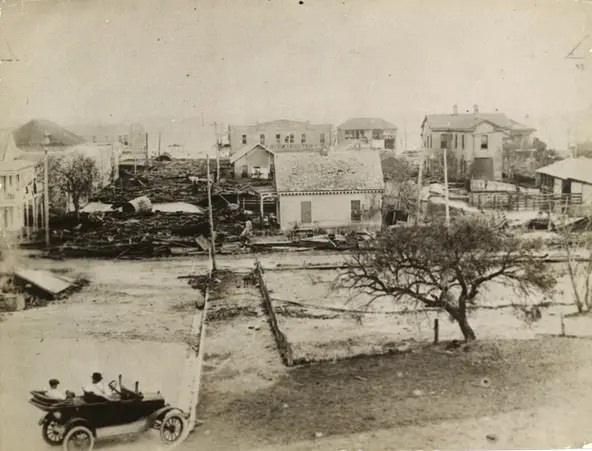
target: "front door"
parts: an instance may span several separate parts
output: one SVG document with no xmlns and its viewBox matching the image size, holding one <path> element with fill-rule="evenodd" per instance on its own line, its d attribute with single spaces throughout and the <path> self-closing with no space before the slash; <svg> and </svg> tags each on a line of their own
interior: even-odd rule
<svg viewBox="0 0 592 451">
<path fill-rule="evenodd" d="M 312 208 L 311 201 L 302 201 L 301 204 L 301 223 L 305 224 L 309 224 L 312 223 Z"/>
</svg>

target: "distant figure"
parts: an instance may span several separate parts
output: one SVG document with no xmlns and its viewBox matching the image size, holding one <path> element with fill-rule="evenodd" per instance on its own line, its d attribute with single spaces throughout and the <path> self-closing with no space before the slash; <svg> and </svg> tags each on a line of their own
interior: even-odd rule
<svg viewBox="0 0 592 451">
<path fill-rule="evenodd" d="M 59 400 L 64 400 L 66 399 L 66 395 L 59 390 L 58 391 L 59 380 L 51 378 L 49 382 L 50 389 L 46 391 L 46 396 L 52 399 Z"/>
<path fill-rule="evenodd" d="M 245 227 L 241 233 L 239 238 L 241 243 L 243 244 L 247 243 L 252 230 L 252 224 L 251 220 L 247 220 L 245 226 Z"/>
</svg>

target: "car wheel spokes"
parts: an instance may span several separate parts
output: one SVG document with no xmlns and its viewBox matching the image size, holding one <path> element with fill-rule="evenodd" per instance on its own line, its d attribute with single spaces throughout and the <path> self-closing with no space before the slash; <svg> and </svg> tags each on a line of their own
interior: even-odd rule
<svg viewBox="0 0 592 451">
<path fill-rule="evenodd" d="M 47 437 L 52 441 L 57 443 L 60 442 L 63 438 L 63 433 L 60 429 L 59 425 L 55 422 L 51 422 L 47 429 Z"/>
<path fill-rule="evenodd" d="M 75 447 L 74 449 L 79 450 L 88 450 L 90 446 L 91 442 L 89 435 L 85 432 L 81 431 L 73 435 L 71 439 L 72 443 Z"/>
<path fill-rule="evenodd" d="M 183 426 L 182 422 L 179 418 L 175 417 L 170 417 L 172 418 L 167 419 L 164 425 L 163 434 L 165 440 L 171 442 L 176 441 L 179 437 L 182 431 Z"/>
</svg>

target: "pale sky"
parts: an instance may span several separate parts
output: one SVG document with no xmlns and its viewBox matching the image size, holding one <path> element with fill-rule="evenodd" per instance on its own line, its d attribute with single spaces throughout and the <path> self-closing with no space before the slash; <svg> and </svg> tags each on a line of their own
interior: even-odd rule
<svg viewBox="0 0 592 451">
<path fill-rule="evenodd" d="M 420 123 L 425 113 L 448 113 L 456 103 L 461 111 L 478 104 L 482 112 L 502 111 L 514 119 L 535 126 L 552 147 L 565 147 L 571 113 L 592 103 L 583 86 L 592 81 L 592 60 L 587 71 L 576 70 L 577 61 L 564 59 L 573 46 L 591 30 L 592 4 L 567 0 L 366 0 L 360 1 L 304 0 L 302 5 L 296 0 L 253 0 L 61 0 L 0 0 L 0 58 L 10 58 L 7 41 L 20 62 L 0 64 L 0 125 L 16 125 L 38 116 L 61 124 L 84 123 L 136 122 L 148 117 L 185 118 L 205 116 L 206 122 L 247 123 L 283 118 L 337 124 L 351 116 L 378 116 L 397 124 L 403 137 L 406 128 L 410 148 L 418 144 Z"/>
</svg>

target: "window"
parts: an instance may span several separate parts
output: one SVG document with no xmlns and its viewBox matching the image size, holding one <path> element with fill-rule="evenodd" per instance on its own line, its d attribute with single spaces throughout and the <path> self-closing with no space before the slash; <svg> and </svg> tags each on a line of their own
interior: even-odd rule
<svg viewBox="0 0 592 451">
<path fill-rule="evenodd" d="M 323 145 L 325 144 L 325 133 L 321 133 L 320 136 L 320 144 Z"/>
<path fill-rule="evenodd" d="M 465 147 L 465 135 L 463 135 L 465 134 L 461 135 L 461 144 L 463 150 Z"/>
<path fill-rule="evenodd" d="M 373 129 L 372 132 L 372 138 L 376 140 L 382 139 L 382 131 L 379 129 Z"/>
<path fill-rule="evenodd" d="M 481 135 L 481 149 L 488 149 L 488 135 Z"/>
<path fill-rule="evenodd" d="M 359 200 L 351 200 L 351 220 L 354 221 L 360 221 L 361 219 L 361 201 Z"/>
<path fill-rule="evenodd" d="M 301 204 L 301 223 L 305 224 L 309 224 L 312 223 L 312 210 L 311 201 L 302 201 Z"/>
<path fill-rule="evenodd" d="M 301 144 L 305 144 L 306 142 L 306 135 L 307 134 L 303 133 L 301 135 Z"/>
<path fill-rule="evenodd" d="M 279 144 L 281 143 L 281 136 L 278 132 L 276 135 L 276 143 Z"/>
<path fill-rule="evenodd" d="M 285 143 L 294 143 L 294 134 L 292 133 L 290 133 L 285 136 Z"/>
<path fill-rule="evenodd" d="M 458 148 L 458 134 L 455 134 L 455 148 Z"/>
<path fill-rule="evenodd" d="M 244 134 L 242 136 L 242 144 L 247 144 L 247 136 L 248 135 Z"/>
<path fill-rule="evenodd" d="M 92 138 L 92 142 L 95 143 L 96 143 L 96 136 L 93 135 Z"/>
<path fill-rule="evenodd" d="M 260 134 L 260 143 L 261 145 L 265 145 L 265 134 Z"/>
<path fill-rule="evenodd" d="M 110 137 L 106 135 L 104 137 L 105 142 L 110 142 Z"/>
<path fill-rule="evenodd" d="M 451 135 L 445 134 L 441 134 L 440 139 L 440 148 L 443 149 L 447 149 L 451 142 Z"/>
</svg>

